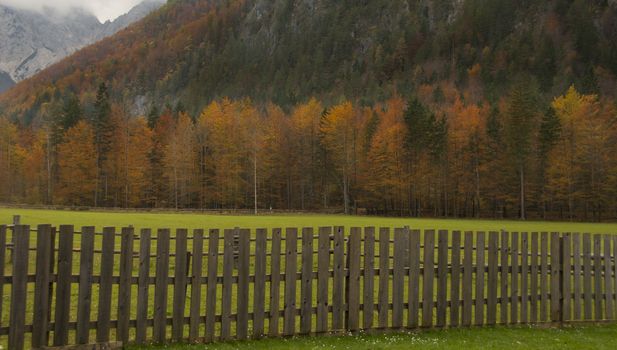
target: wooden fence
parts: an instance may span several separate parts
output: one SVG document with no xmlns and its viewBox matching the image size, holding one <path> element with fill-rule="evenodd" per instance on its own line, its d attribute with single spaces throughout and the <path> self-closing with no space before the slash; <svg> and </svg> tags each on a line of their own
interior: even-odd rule
<svg viewBox="0 0 617 350">
<path fill-rule="evenodd" d="M 193 230 L 178 229 L 172 237 L 170 229 L 144 230 L 106 228 L 99 234 L 90 226 L 75 232 L 73 226 L 40 225 L 34 231 L 24 224 L 9 228 L 0 225 L 0 344 L 7 344 L 9 349 L 35 348 L 116 341 L 127 343 L 209 342 L 221 340 L 390 329 L 441 327 L 463 327 L 502 324 L 613 320 L 617 314 L 617 263 L 617 236 L 561 233 L 470 232 L 374 228 L 351 228 L 348 234 L 342 227 L 271 230 Z"/>
</svg>

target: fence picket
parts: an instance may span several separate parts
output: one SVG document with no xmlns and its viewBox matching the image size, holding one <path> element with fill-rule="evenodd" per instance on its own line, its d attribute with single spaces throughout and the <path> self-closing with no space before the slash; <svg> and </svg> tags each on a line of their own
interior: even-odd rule
<svg viewBox="0 0 617 350">
<path fill-rule="evenodd" d="M 289 228 L 286 231 L 285 249 L 286 247 L 285 272 L 285 292 L 284 296 L 285 300 L 284 305 L 284 320 L 283 335 L 292 335 L 295 333 L 296 319 L 296 299 L 297 277 L 297 237 L 298 233 L 296 228 Z"/>
<path fill-rule="evenodd" d="M 548 282 L 548 233 L 542 232 L 540 237 L 541 241 L 541 248 L 540 264 L 541 268 L 540 277 L 540 292 L 541 296 L 540 307 L 540 321 L 544 322 L 548 321 Z"/>
<path fill-rule="evenodd" d="M 328 320 L 329 310 L 328 312 L 329 300 L 330 258 L 331 240 L 332 228 L 330 227 L 319 227 L 318 250 L 318 273 L 317 296 L 317 327 L 316 329 L 318 333 L 325 333 L 328 329 Z"/>
<path fill-rule="evenodd" d="M 47 335 L 46 331 L 49 325 L 50 299 L 49 295 L 51 275 L 50 268 L 52 264 L 51 257 L 51 252 L 53 245 L 50 225 L 39 225 L 37 229 L 36 279 L 35 282 L 35 290 L 33 310 L 37 310 L 33 314 L 32 348 L 36 349 L 47 346 Z M 4 250 L 2 243 L 5 237 L 1 237 L 4 233 L 0 232 L 0 272 L 0 280 L 3 276 Z M 0 291 L 2 286 L 0 284 Z"/>
<path fill-rule="evenodd" d="M 343 329 L 344 325 L 344 302 L 343 298 L 344 290 L 345 270 L 344 249 L 344 229 L 341 227 L 335 227 L 334 240 L 334 267 L 333 292 L 332 304 L 333 302 L 332 325 L 333 331 L 339 331 Z"/>
<path fill-rule="evenodd" d="M 420 240 L 421 232 L 418 230 L 411 230 L 409 242 L 410 243 L 409 250 L 410 268 L 408 286 L 408 328 L 414 328 L 418 327 L 419 303 L 420 270 L 420 256 L 421 252 L 420 245 Z"/>
<path fill-rule="evenodd" d="M 530 298 L 530 319 L 529 317 L 531 323 L 536 323 L 538 319 L 538 252 L 538 233 L 534 231 L 531 235 L 531 249 L 530 272 L 530 282 L 529 284 L 531 293 Z"/>
<path fill-rule="evenodd" d="M 267 229 L 257 229 L 256 232 L 255 257 L 255 277 L 254 288 L 253 333 L 254 338 L 260 338 L 264 336 L 265 304 L 266 278 L 267 236 Z"/>
<path fill-rule="evenodd" d="M 604 284 L 605 307 L 605 313 L 606 319 L 610 320 L 614 319 L 613 308 L 613 291 L 612 274 L 613 270 L 611 267 L 611 240 L 612 242 L 611 236 L 605 234 L 604 239 L 604 257 L 603 261 L 604 271 L 604 278 L 605 286 Z"/>
<path fill-rule="evenodd" d="M 81 235 L 81 246 L 80 263 L 79 286 L 78 305 L 77 318 L 77 334 L 76 336 L 78 344 L 89 344 L 92 289 L 93 259 L 95 227 L 83 227 Z M 46 265 L 44 269 L 47 269 L 47 274 L 50 268 Z"/>
<path fill-rule="evenodd" d="M 593 236 L 593 260 L 594 292 L 594 319 L 598 320 L 602 320 L 604 316 L 602 305 L 603 298 L 602 283 L 602 256 L 601 258 L 602 250 L 601 246 L 602 244 L 602 236 L 597 234 Z"/>
<path fill-rule="evenodd" d="M 573 260 L 573 287 L 574 294 L 573 311 L 573 316 L 574 320 L 580 320 L 582 317 L 582 306 L 581 301 L 582 297 L 581 282 L 581 276 L 582 270 L 581 259 L 580 238 L 580 234 L 574 233 L 571 237 L 572 244 Z"/>
<path fill-rule="evenodd" d="M 129 337 L 129 327 L 131 312 L 131 285 L 133 261 L 133 251 L 134 229 L 130 227 L 128 228 L 123 228 L 121 235 L 120 276 L 118 299 L 118 319 L 116 336 L 117 340 L 125 344 L 128 343 Z"/>
<path fill-rule="evenodd" d="M 206 299 L 206 309 L 205 332 L 204 340 L 208 343 L 214 341 L 215 337 L 216 316 L 217 302 L 218 271 L 219 241 L 219 229 L 212 229 L 209 231 L 208 246 L 208 265 L 207 276 Z"/>
<path fill-rule="evenodd" d="M 168 294 L 169 261 L 170 239 L 170 229 L 159 229 L 157 235 L 156 277 L 155 278 L 154 312 L 153 335 L 154 342 L 159 343 L 164 343 L 167 337 L 167 316 Z"/>
<path fill-rule="evenodd" d="M 497 305 L 497 292 L 498 282 L 497 278 L 498 274 L 498 264 L 499 242 L 499 232 L 489 232 L 488 255 L 487 300 L 487 310 L 486 323 L 489 325 L 496 325 Z"/>
<path fill-rule="evenodd" d="M 220 336 L 221 340 L 229 340 L 231 335 L 231 324 L 232 302 L 233 277 L 234 261 L 234 238 L 235 234 L 234 230 L 226 229 L 224 233 L 223 280 L 221 307 L 221 332 Z"/>
<path fill-rule="evenodd" d="M 561 267 L 560 263 L 561 253 L 561 249 L 560 235 L 557 233 L 552 233 L 551 236 L 551 270 L 551 295 L 550 299 L 551 309 L 551 321 L 556 322 L 561 321 L 561 287 L 560 272 Z"/>
<path fill-rule="evenodd" d="M 472 297 L 473 283 L 473 232 L 465 232 L 464 253 L 463 283 L 462 291 L 463 299 L 462 321 L 461 322 L 463 326 L 471 326 L 472 318 L 472 309 L 473 301 Z"/>
<path fill-rule="evenodd" d="M 404 228 L 396 228 L 394 231 L 394 245 L 393 268 L 392 291 L 392 328 L 402 328 L 403 324 L 404 296 L 404 274 L 406 262 L 406 248 L 405 244 L 406 240 Z"/>
<path fill-rule="evenodd" d="M 103 229 L 101 261 L 99 292 L 99 307 L 97 318 L 97 330 L 96 341 L 99 343 L 104 343 L 109 341 L 111 314 L 111 305 L 114 262 L 115 228 L 107 227 Z"/>
<path fill-rule="evenodd" d="M 363 300 L 363 324 L 362 328 L 367 330 L 373 328 L 374 310 L 374 290 L 375 286 L 374 282 L 375 266 L 375 227 L 368 227 L 364 229 L 364 257 Z"/>
<path fill-rule="evenodd" d="M 279 335 L 280 303 L 280 282 L 281 272 L 280 274 L 281 266 L 281 229 L 276 228 L 272 232 L 271 263 L 271 272 L 270 295 L 270 307 L 269 330 L 269 336 L 275 336 Z"/>
<path fill-rule="evenodd" d="M 461 254 L 461 231 L 452 231 L 451 267 L 450 298 L 451 302 L 450 307 L 450 327 L 458 327 L 460 320 L 460 289 L 461 261 L 460 262 Z"/>
<path fill-rule="evenodd" d="M 16 225 L 14 228 L 13 240 L 14 244 L 13 259 L 12 281 L 9 325 L 8 348 L 12 350 L 19 350 L 24 348 L 25 344 L 26 301 L 27 293 L 27 283 L 29 259 L 30 227 L 26 225 Z"/>
<path fill-rule="evenodd" d="M 475 297 L 475 325 L 480 326 L 484 324 L 484 311 L 485 301 L 484 290 L 485 285 L 484 281 L 485 261 L 485 233 L 481 231 L 476 234 L 476 274 Z"/>
<path fill-rule="evenodd" d="M 347 293 L 347 330 L 354 332 L 360 330 L 360 324 L 359 320 L 360 312 L 360 286 L 361 240 L 361 228 L 352 228 L 350 232 L 348 254 L 349 260 L 348 271 L 349 275 Z"/>
<path fill-rule="evenodd" d="M 521 235 L 521 262 L 520 285 L 520 293 L 521 297 L 520 310 L 520 322 L 525 324 L 529 322 L 528 312 L 529 298 L 528 279 L 529 281 L 529 265 L 528 260 L 529 256 L 528 237 L 529 237 L 527 232 L 523 232 Z"/>
<path fill-rule="evenodd" d="M 380 228 L 379 247 L 379 281 L 378 304 L 378 322 L 379 328 L 387 328 L 389 324 L 388 320 L 389 318 L 389 286 L 390 242 L 390 230 L 387 228 Z"/>
<path fill-rule="evenodd" d="M 511 269 L 510 292 L 510 296 L 511 300 L 510 305 L 510 324 L 518 324 L 519 298 L 519 277 L 520 273 L 519 268 L 519 233 L 514 231 L 511 235 L 511 254 L 510 263 Z"/>
<path fill-rule="evenodd" d="M 56 293 L 56 301 L 55 310 L 67 310 L 64 312 L 55 312 L 55 324 L 53 346 L 64 346 L 68 345 L 70 313 L 71 285 L 74 230 L 72 225 L 62 225 L 60 229 L 58 257 L 58 277 Z"/>
<path fill-rule="evenodd" d="M 135 338 L 137 344 L 142 344 L 146 343 L 147 337 L 147 323 L 149 299 L 149 289 L 151 242 L 151 229 L 142 229 L 140 234 L 139 267 L 138 286 L 137 305 L 136 334 Z"/>
<path fill-rule="evenodd" d="M 241 229 L 239 238 L 238 263 L 238 275 L 237 298 L 237 314 L 236 329 L 237 339 L 244 340 L 248 338 L 249 306 L 249 285 L 250 251 L 250 238 L 251 232 L 247 229 Z"/>
<path fill-rule="evenodd" d="M 193 343 L 197 342 L 199 335 L 201 298 L 203 263 L 203 240 L 204 230 L 198 229 L 193 231 L 193 238 L 192 243 L 193 247 L 192 254 L 193 258 L 191 274 L 191 290 L 190 309 L 189 332 L 189 342 Z"/>
<path fill-rule="evenodd" d="M 426 230 L 424 233 L 424 264 L 422 306 L 422 327 L 432 327 L 433 323 L 433 300 L 434 278 L 434 258 L 435 236 L 435 230 Z"/>
<path fill-rule="evenodd" d="M 436 327 L 446 327 L 447 309 L 447 292 L 448 284 L 447 286 L 448 278 L 448 258 L 449 254 L 448 239 L 449 232 L 441 229 L 438 234 L 438 257 L 437 280 L 438 280 L 437 287 L 437 318 Z"/>
<path fill-rule="evenodd" d="M 7 236 L 6 233 L 7 229 L 6 225 L 0 225 L 0 326 L 2 326 L 2 319 L 1 315 L 3 315 L 3 310 L 4 290 L 5 265 L 7 248 L 6 241 Z"/>
<path fill-rule="evenodd" d="M 300 334 L 310 334 L 312 326 L 313 294 L 313 257 L 314 253 L 313 248 L 313 228 L 304 228 L 302 231 L 302 246 L 301 285 L 301 315 Z"/>
<path fill-rule="evenodd" d="M 584 320 L 591 320 L 593 315 L 592 302 L 593 293 L 592 289 L 591 274 L 591 236 L 588 232 L 583 235 L 583 272 L 584 314 Z"/>
<path fill-rule="evenodd" d="M 509 232 L 501 231 L 500 254 L 500 285 L 501 289 L 500 294 L 501 299 L 500 302 L 500 324 L 507 324 L 509 319 L 508 320 L 509 311 L 508 307 L 510 302 L 508 293 L 509 289 L 509 268 L 510 246 L 510 236 Z"/>
<path fill-rule="evenodd" d="M 562 321 L 567 321 L 571 320 L 571 300 L 572 296 L 571 289 L 571 275 L 572 271 L 571 260 L 571 237 L 569 233 L 565 233 L 562 238 L 561 264 L 562 274 L 562 278 L 561 280 L 562 284 L 561 289 L 562 293 L 562 306 L 561 310 L 562 314 Z"/>
</svg>

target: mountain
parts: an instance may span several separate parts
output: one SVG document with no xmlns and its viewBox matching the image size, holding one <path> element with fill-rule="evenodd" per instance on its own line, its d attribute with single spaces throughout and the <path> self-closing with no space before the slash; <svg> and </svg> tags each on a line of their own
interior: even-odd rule
<svg viewBox="0 0 617 350">
<path fill-rule="evenodd" d="M 0 4 L 0 71 L 9 75 L 12 81 L 18 82 L 33 75 L 81 48 L 106 36 L 111 35 L 143 17 L 153 10 L 162 5 L 162 0 L 147 0 L 134 8 L 128 13 L 111 22 L 102 23 L 92 14 L 80 9 L 75 8 L 66 13 L 47 9 L 43 12 L 12 8 Z M 11 85 L 6 83 L 1 86 L 0 91 Z"/>
<path fill-rule="evenodd" d="M 36 118 L 45 103 L 64 100 L 64 96 L 75 94 L 88 106 L 100 82 L 106 82 L 110 89 L 112 100 L 130 106 L 135 113 L 143 113 L 148 106 L 180 105 L 195 115 L 212 99 L 225 96 L 233 98 L 249 97 L 261 103 L 274 102 L 282 106 L 291 106 L 312 96 L 319 98 L 327 105 L 345 98 L 368 104 L 382 101 L 395 93 L 408 94 L 425 86 L 436 86 L 446 81 L 461 91 L 472 91 L 492 104 L 496 104 L 519 76 L 531 77 L 547 99 L 562 93 L 573 83 L 580 90 L 614 98 L 616 93 L 617 53 L 617 2 L 601 0 L 512 1 L 508 0 L 382 0 L 360 1 L 310 0 L 242 0 L 227 1 L 201 0 L 176 0 L 130 28 L 80 51 L 0 96 L 0 111 L 28 122 Z M 437 88 L 435 98 L 445 93 Z"/>
<path fill-rule="evenodd" d="M 0 71 L 0 92 L 7 90 L 15 84 L 15 83 L 12 79 L 7 73 L 3 72 Z"/>
</svg>

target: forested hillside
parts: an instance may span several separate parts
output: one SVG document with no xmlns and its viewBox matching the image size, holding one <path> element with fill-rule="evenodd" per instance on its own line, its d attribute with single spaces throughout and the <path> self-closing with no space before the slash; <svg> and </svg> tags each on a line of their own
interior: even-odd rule
<svg viewBox="0 0 617 350">
<path fill-rule="evenodd" d="M 172 1 L 139 23 L 64 60 L 0 96 L 0 201 L 77 205 L 200 208 L 249 208 L 255 203 L 262 208 L 314 210 L 336 208 L 342 211 L 422 216 L 551 217 L 601 220 L 617 217 L 617 83 L 617 3 L 613 1 L 558 0 L 550 1 L 471 0 L 373 1 L 296 0 L 194 1 Z"/>
</svg>

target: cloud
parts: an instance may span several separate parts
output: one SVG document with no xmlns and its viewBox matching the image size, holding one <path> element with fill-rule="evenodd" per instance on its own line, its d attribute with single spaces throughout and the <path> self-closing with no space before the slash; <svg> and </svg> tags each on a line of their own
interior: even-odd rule
<svg viewBox="0 0 617 350">
<path fill-rule="evenodd" d="M 142 1 L 140 0 L 56 0 L 52 1 L 46 0 L 0 0 L 0 4 L 7 5 L 16 8 L 40 11 L 51 8 L 61 12 L 66 12 L 73 8 L 80 8 L 92 13 L 101 21 L 112 20 L 127 12 L 136 5 Z"/>
</svg>

